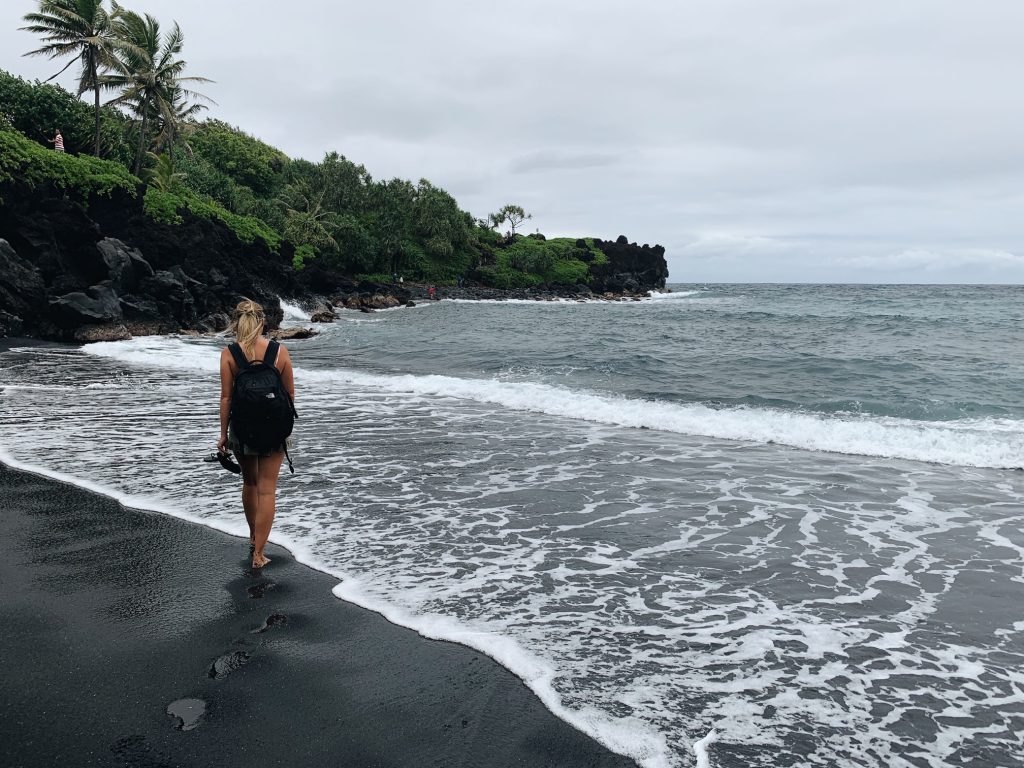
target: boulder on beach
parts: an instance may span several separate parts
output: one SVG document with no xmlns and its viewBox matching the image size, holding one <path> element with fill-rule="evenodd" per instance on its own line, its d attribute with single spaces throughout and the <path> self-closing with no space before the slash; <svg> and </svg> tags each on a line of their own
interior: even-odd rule
<svg viewBox="0 0 1024 768">
<path fill-rule="evenodd" d="M 278 329 L 274 330 L 269 333 L 271 338 L 279 341 L 297 339 L 305 339 L 317 335 L 318 332 L 312 328 L 304 327 L 294 327 L 296 328 Z"/>
<path fill-rule="evenodd" d="M 84 325 L 76 328 L 73 334 L 73 339 L 78 342 L 86 343 L 129 340 L 133 337 L 128 328 L 123 323 L 106 323 L 108 324 Z"/>
<path fill-rule="evenodd" d="M 81 326 L 119 322 L 123 317 L 119 300 L 108 281 L 90 287 L 83 291 L 77 291 L 49 299 L 50 317 L 62 328 L 73 330 Z"/>
<path fill-rule="evenodd" d="M 368 298 L 362 299 L 362 305 L 371 309 L 386 309 L 401 306 L 399 301 L 394 295 L 377 293 Z"/>
</svg>

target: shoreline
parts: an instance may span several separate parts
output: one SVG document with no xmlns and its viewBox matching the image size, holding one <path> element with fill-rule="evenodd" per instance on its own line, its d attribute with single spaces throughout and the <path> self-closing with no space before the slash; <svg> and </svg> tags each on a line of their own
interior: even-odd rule
<svg viewBox="0 0 1024 768">
<path fill-rule="evenodd" d="M 300 563 L 280 546 L 272 545 L 274 564 L 255 576 L 246 567 L 245 540 L 162 513 L 133 509 L 105 495 L 0 462 L 0 484 L 5 490 L 0 522 L 9 555 L 0 565 L 9 600 L 0 613 L 13 630 L 0 643 L 12 669 L 0 738 L 4 765 L 42 766 L 69 760 L 76 764 L 160 764 L 202 754 L 201 764 L 315 765 L 347 759 L 352 765 L 579 766 L 636 767 L 632 760 L 613 753 L 550 711 L 519 677 L 484 654 L 451 642 L 431 640 L 334 595 L 337 579 Z M 167 706 L 184 698 L 205 701 L 205 714 L 190 731 L 176 730 Z M 262 756 L 230 747 L 249 736 L 259 742 L 268 724 L 286 723 L 286 739 L 275 741 Z M 109 751 L 97 750 L 97 721 L 108 738 Z M 73 701 L 83 686 L 90 696 Z"/>
<path fill-rule="evenodd" d="M 540 288 L 504 289 L 494 287 L 434 285 L 439 300 L 503 301 L 514 300 L 545 301 L 631 301 L 649 298 L 651 293 L 669 293 L 673 291 L 665 286 L 659 288 L 655 287 L 633 291 L 611 291 L 600 293 L 592 291 L 585 286 L 579 286 L 576 290 Z M 405 286 L 415 299 L 428 300 L 430 284 L 413 283 Z"/>
<path fill-rule="evenodd" d="M 295 306 L 311 317 L 297 322 L 331 322 L 346 312 L 373 312 L 411 307 L 434 301 L 449 301 L 471 303 L 636 303 L 652 300 L 655 295 L 673 294 L 672 289 L 665 287 L 633 292 L 579 293 L 568 291 L 532 289 L 504 289 L 477 287 L 436 286 L 436 298 L 430 298 L 428 284 L 389 285 L 371 284 L 369 289 L 331 296 L 308 294 L 301 296 L 277 296 L 282 312 L 282 321 L 268 331 L 283 340 L 307 338 L 316 334 L 316 330 L 296 333 L 294 328 L 289 328 L 290 335 L 284 335 L 283 322 L 296 319 L 285 316 L 284 303 Z M 0 335 L 0 353 L 16 346 L 50 344 L 61 346 L 78 346 L 99 341 L 128 340 L 145 336 L 221 336 L 224 330 L 200 330 L 193 328 L 160 331 L 146 327 L 142 333 L 129 331 L 122 325 L 117 332 L 112 334 L 98 333 L 88 338 L 73 340 L 56 338 Z"/>
<path fill-rule="evenodd" d="M 368 283 L 350 291 L 324 295 L 278 296 L 283 314 L 282 322 L 297 319 L 287 317 L 286 303 L 308 316 L 300 322 L 331 322 L 347 312 L 360 312 L 369 313 L 386 310 L 410 308 L 436 302 L 449 301 L 460 303 L 625 303 L 650 301 L 656 296 L 672 294 L 673 289 L 665 287 L 633 291 L 594 293 L 587 290 L 558 290 L 534 288 L 514 289 L 502 289 L 478 286 L 465 286 L 433 285 L 424 283 L 388 284 Z"/>
</svg>

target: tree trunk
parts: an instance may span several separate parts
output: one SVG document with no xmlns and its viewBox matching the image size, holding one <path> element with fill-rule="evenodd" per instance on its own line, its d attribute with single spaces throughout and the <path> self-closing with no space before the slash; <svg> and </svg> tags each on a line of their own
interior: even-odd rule
<svg viewBox="0 0 1024 768">
<path fill-rule="evenodd" d="M 94 87 L 95 127 L 95 134 L 94 155 L 98 158 L 101 153 L 101 125 L 100 86 L 98 82 L 98 74 L 94 57 L 92 63 L 92 75 Z"/>
<path fill-rule="evenodd" d="M 147 130 L 148 114 L 148 104 L 143 101 L 142 108 L 142 118 L 140 126 L 140 133 L 133 173 L 137 176 L 140 174 L 143 154 L 145 145 L 145 139 Z"/>
</svg>

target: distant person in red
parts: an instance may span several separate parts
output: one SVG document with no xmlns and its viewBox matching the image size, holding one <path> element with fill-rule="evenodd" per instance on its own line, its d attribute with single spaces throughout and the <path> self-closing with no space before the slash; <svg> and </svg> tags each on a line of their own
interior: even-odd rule
<svg viewBox="0 0 1024 768">
<path fill-rule="evenodd" d="M 428 296 L 430 300 L 436 300 L 436 289 L 433 285 L 428 288 Z"/>
<path fill-rule="evenodd" d="M 64 141 L 61 132 L 57 129 L 54 139 L 50 140 L 48 138 L 47 142 L 53 144 L 55 151 L 61 152 L 65 152 Z"/>
</svg>

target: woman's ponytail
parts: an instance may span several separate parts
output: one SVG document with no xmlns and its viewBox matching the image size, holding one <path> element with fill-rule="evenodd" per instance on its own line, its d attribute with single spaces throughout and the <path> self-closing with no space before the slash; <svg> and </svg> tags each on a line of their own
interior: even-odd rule
<svg viewBox="0 0 1024 768">
<path fill-rule="evenodd" d="M 244 300 L 236 306 L 235 317 L 232 328 L 237 341 L 244 351 L 248 359 L 253 359 L 255 352 L 255 345 L 261 334 L 263 329 L 265 318 L 263 309 L 261 305 L 251 300 Z"/>
</svg>

